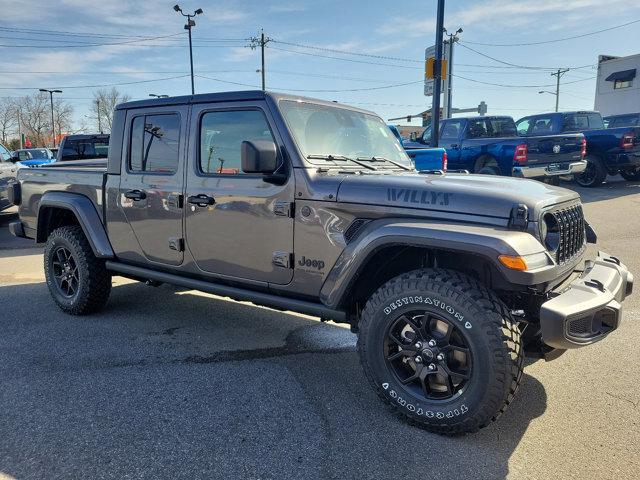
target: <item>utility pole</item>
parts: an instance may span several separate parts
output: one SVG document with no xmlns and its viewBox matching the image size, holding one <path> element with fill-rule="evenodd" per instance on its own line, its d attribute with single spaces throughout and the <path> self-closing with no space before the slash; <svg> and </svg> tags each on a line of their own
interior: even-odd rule
<svg viewBox="0 0 640 480">
<path fill-rule="evenodd" d="M 550 75 L 555 76 L 557 77 L 556 91 L 555 95 L 556 97 L 555 110 L 557 113 L 559 109 L 559 100 L 560 86 L 560 82 L 561 76 L 570 70 L 571 69 L 560 69 L 560 68 L 555 72 Z"/>
<path fill-rule="evenodd" d="M 440 102 L 442 75 L 441 73 L 442 57 L 443 31 L 445 0 L 438 0 L 438 4 L 436 28 L 435 56 L 434 69 L 434 83 L 433 100 L 431 112 L 432 116 L 431 131 L 431 147 L 437 147 L 439 138 L 440 108 Z"/>
<path fill-rule="evenodd" d="M 453 34 L 448 34 L 448 33 L 445 27 L 443 31 L 449 38 L 444 42 L 448 47 L 448 69 L 447 84 L 445 93 L 446 99 L 446 108 L 444 112 L 444 118 L 451 118 L 452 112 L 452 83 L 453 59 L 454 43 L 459 40 L 458 34 L 463 32 L 462 28 L 458 28 Z"/>
<path fill-rule="evenodd" d="M 100 104 L 100 100 L 98 99 L 96 99 L 96 110 L 97 114 L 98 130 L 99 133 L 102 133 L 101 118 Z"/>
<path fill-rule="evenodd" d="M 195 10 L 193 14 L 185 14 L 182 10 L 180 6 L 176 4 L 173 8 L 175 11 L 181 13 L 181 15 L 187 18 L 187 22 L 184 27 L 188 32 L 189 44 L 190 67 L 191 79 L 191 94 L 194 95 L 195 94 L 194 83 L 193 58 L 192 43 L 192 34 L 191 29 L 197 24 L 191 19 L 197 15 L 203 14 L 203 10 L 200 8 Z"/>
<path fill-rule="evenodd" d="M 52 128 L 53 144 L 53 148 L 56 148 L 55 131 L 54 115 L 53 100 L 53 93 L 62 93 L 62 91 L 60 90 L 51 90 L 40 88 L 39 91 L 41 92 L 45 92 L 49 93 L 50 97 L 51 113 Z"/>
<path fill-rule="evenodd" d="M 261 33 L 259 37 L 251 37 L 249 47 L 254 51 L 259 45 L 261 49 L 261 69 L 259 70 L 261 73 L 262 86 L 262 90 L 265 91 L 266 89 L 266 84 L 265 61 L 265 46 L 272 40 L 270 37 L 266 37 L 263 30 L 261 28 Z"/>
</svg>

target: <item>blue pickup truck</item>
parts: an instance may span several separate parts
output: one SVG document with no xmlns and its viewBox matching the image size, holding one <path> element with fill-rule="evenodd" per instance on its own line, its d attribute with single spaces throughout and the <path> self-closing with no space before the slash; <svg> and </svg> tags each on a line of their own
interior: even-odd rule
<svg viewBox="0 0 640 480">
<path fill-rule="evenodd" d="M 595 187 L 601 184 L 606 178 L 607 174 L 614 175 L 619 173 L 627 180 L 640 180 L 640 126 L 629 126 L 614 128 L 605 128 L 602 117 L 599 112 L 591 111 L 576 111 L 572 112 L 561 112 L 533 115 L 518 120 L 517 127 L 520 134 L 528 138 L 534 138 L 539 134 L 559 134 L 579 132 L 583 134 L 586 140 L 587 166 L 584 171 L 574 176 L 575 180 L 579 185 L 587 187 Z"/>
<path fill-rule="evenodd" d="M 472 173 L 489 174 L 530 178 L 556 183 L 560 175 L 568 175 L 583 171 L 587 165 L 584 159 L 584 136 L 579 133 L 540 136 L 525 138 L 518 136 L 515 123 L 512 117 L 504 116 L 445 118 L 440 124 L 439 145 L 447 149 L 448 169 L 459 170 L 467 170 Z M 428 127 L 421 137 L 412 142 L 404 142 L 405 149 L 420 148 L 430 144 L 432 128 Z"/>
<path fill-rule="evenodd" d="M 447 151 L 443 148 L 415 148 L 407 149 L 405 146 L 405 141 L 402 137 L 398 129 L 395 125 L 388 125 L 391 131 L 405 148 L 405 150 L 409 157 L 413 160 L 416 170 L 421 171 L 433 171 L 440 170 L 446 173 L 447 169 Z"/>
<path fill-rule="evenodd" d="M 640 126 L 640 113 L 632 113 L 628 114 L 624 114 L 607 116 L 603 118 L 604 123 L 606 128 L 614 128 L 634 126 Z"/>
</svg>

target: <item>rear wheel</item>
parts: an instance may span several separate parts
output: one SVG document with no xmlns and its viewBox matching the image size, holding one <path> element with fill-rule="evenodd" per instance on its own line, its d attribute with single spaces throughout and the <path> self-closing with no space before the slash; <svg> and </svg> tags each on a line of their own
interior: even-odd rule
<svg viewBox="0 0 640 480">
<path fill-rule="evenodd" d="M 496 175 L 500 175 L 501 172 L 496 160 L 490 157 L 481 158 L 476 162 L 475 173 L 479 174 Z"/>
<path fill-rule="evenodd" d="M 621 176 L 626 180 L 631 181 L 636 181 L 640 180 L 640 169 L 636 169 L 634 170 L 624 170 L 620 172 Z"/>
<path fill-rule="evenodd" d="M 603 161 L 599 156 L 590 155 L 586 157 L 587 165 L 584 171 L 574 176 L 575 182 L 584 187 L 595 187 L 601 185 L 606 178 L 607 174 L 606 168 Z"/>
<path fill-rule="evenodd" d="M 45 246 L 44 255 L 44 262 L 46 282 L 50 292 L 55 302 L 64 312 L 74 315 L 82 315 L 95 312 L 103 308 L 109 297 L 111 289 L 111 276 L 105 267 L 105 262 L 95 256 L 81 228 L 77 225 L 57 228 L 50 235 Z"/>
<path fill-rule="evenodd" d="M 448 434 L 471 432 L 487 425 L 504 411 L 514 396 L 521 378 L 523 357 L 519 330 L 506 306 L 488 289 L 470 277 L 453 271 L 438 269 L 423 269 L 401 275 L 389 281 L 373 294 L 363 311 L 358 342 L 358 351 L 366 375 L 377 394 L 396 412 L 431 431 Z"/>
</svg>

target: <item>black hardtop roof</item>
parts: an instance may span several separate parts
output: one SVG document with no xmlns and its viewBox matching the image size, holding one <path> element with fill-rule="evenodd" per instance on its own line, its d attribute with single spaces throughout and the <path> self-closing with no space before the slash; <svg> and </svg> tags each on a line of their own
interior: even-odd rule
<svg viewBox="0 0 640 480">
<path fill-rule="evenodd" d="M 595 114 L 593 113 L 599 114 L 600 112 L 599 111 L 591 110 L 582 110 L 578 111 L 569 111 L 551 112 L 539 113 L 525 116 L 520 118 L 526 118 L 542 116 L 548 116 L 555 115 L 562 116 L 560 115 L 583 114 Z"/>
<path fill-rule="evenodd" d="M 110 136 L 110 134 L 101 133 L 97 133 L 95 134 L 75 134 L 67 135 L 63 138 L 66 140 L 83 140 L 100 139 L 100 140 L 104 139 L 108 139 Z"/>
<path fill-rule="evenodd" d="M 243 91 L 235 91 L 178 96 L 161 98 L 154 98 L 132 101 L 119 104 L 114 109 L 121 110 L 139 108 L 165 106 L 223 102 L 263 100 L 269 98 L 276 102 L 282 99 L 297 101 L 302 101 L 330 106 L 336 106 L 368 114 L 376 114 L 370 111 L 334 102 L 296 95 L 287 94 L 268 91 L 256 90 L 245 90 Z"/>
<path fill-rule="evenodd" d="M 513 119 L 513 117 L 506 115 L 489 115 L 481 116 L 477 115 L 479 116 L 469 116 L 457 117 L 453 117 L 446 119 L 441 120 L 441 121 L 448 120 L 456 120 L 461 119 L 466 120 L 470 120 L 493 119 Z"/>
</svg>

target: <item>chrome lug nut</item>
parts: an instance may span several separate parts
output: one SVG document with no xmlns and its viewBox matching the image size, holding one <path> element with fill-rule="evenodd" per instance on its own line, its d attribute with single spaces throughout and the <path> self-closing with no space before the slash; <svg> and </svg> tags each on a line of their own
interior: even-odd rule
<svg viewBox="0 0 640 480">
<path fill-rule="evenodd" d="M 416 342 L 415 344 L 415 348 L 417 349 L 421 349 L 422 347 L 422 343 L 420 342 Z"/>
<path fill-rule="evenodd" d="M 435 370 L 436 368 L 437 367 L 433 364 L 429 364 L 428 367 L 429 370 Z"/>
<path fill-rule="evenodd" d="M 429 340 L 428 344 L 431 348 L 432 347 L 436 346 L 436 341 L 432 339 L 430 340 Z"/>
<path fill-rule="evenodd" d="M 422 361 L 422 360 L 421 356 L 416 356 L 414 360 L 417 363 L 421 363 Z"/>
<path fill-rule="evenodd" d="M 444 360 L 444 355 L 441 353 L 439 353 L 436 357 L 437 360 L 440 361 Z"/>
</svg>

